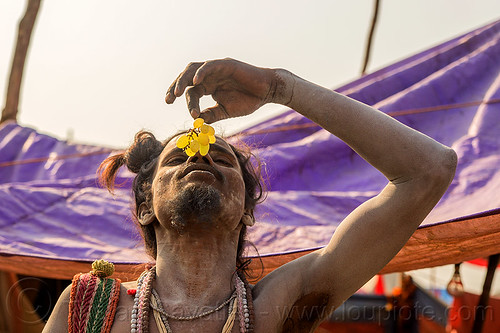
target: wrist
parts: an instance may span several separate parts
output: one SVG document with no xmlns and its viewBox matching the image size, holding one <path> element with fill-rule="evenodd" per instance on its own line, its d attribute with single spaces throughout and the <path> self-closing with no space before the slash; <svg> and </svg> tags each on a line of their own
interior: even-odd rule
<svg viewBox="0 0 500 333">
<path fill-rule="evenodd" d="M 279 68 L 276 69 L 269 69 L 271 72 L 270 78 L 271 77 L 270 89 L 268 95 L 266 99 L 266 103 L 273 103 L 280 104 L 288 107 L 292 100 L 293 96 L 293 92 L 295 84 L 295 78 L 293 74 L 287 70 Z"/>
</svg>

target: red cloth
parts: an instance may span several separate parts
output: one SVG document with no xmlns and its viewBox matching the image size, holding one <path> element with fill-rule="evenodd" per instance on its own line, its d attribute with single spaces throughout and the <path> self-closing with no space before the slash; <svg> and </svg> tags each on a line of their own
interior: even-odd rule
<svg viewBox="0 0 500 333">
<path fill-rule="evenodd" d="M 455 297 L 454 301 L 449 313 L 448 322 L 448 332 L 459 333 L 470 333 L 474 323 L 475 313 L 480 295 L 469 294 L 471 293 L 466 293 L 461 297 Z M 496 298 L 490 298 L 485 315 L 482 333 L 496 333 L 500 332 L 500 299 Z"/>
<path fill-rule="evenodd" d="M 488 266 L 488 259 L 482 258 L 478 258 L 473 260 L 467 261 L 467 263 L 479 266 L 486 267 Z M 500 268 L 500 262 L 497 266 L 497 268 Z"/>
<path fill-rule="evenodd" d="M 385 289 L 384 285 L 383 276 L 381 275 L 377 275 L 377 281 L 374 289 L 374 293 L 377 295 L 384 295 L 385 293 Z"/>
</svg>

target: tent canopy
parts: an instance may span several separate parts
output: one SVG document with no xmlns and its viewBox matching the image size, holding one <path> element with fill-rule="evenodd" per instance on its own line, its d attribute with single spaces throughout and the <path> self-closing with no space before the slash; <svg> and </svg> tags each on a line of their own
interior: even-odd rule
<svg viewBox="0 0 500 333">
<path fill-rule="evenodd" d="M 381 272 L 402 271 L 469 260 L 500 252 L 500 196 L 496 195 L 500 184 L 500 20 L 468 33 L 363 77 L 337 89 L 341 93 L 375 107 L 416 129 L 455 149 L 459 158 L 456 176 L 443 198 L 400 252 Z M 13 123 L 6 123 L 0 130 L 0 269 L 38 276 L 69 278 L 76 272 L 88 270 L 88 261 L 102 258 L 115 262 L 123 277 L 132 278 L 140 269 L 130 271 L 131 265 L 139 265 L 148 261 L 131 217 L 130 185 L 133 175 L 124 170 L 120 172 L 118 181 L 125 184 L 112 196 L 96 185 L 96 170 L 101 161 L 114 152 L 107 148 L 67 143 Z M 388 181 L 340 140 L 296 112 L 290 110 L 229 138 L 234 143 L 241 141 L 255 147 L 256 155 L 266 164 L 266 175 L 269 189 L 267 199 L 257 210 L 257 224 L 249 231 L 249 237 L 261 254 L 265 273 L 294 258 L 326 245 L 339 223 L 358 205 L 377 194 Z M 260 269 L 260 264 L 254 259 L 254 269 Z"/>
</svg>

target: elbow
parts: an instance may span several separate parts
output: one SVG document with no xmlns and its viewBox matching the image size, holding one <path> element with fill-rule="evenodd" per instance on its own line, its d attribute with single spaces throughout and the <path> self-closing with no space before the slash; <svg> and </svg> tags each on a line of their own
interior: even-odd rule
<svg viewBox="0 0 500 333">
<path fill-rule="evenodd" d="M 438 156 L 432 163 L 432 167 L 427 168 L 427 176 L 426 178 L 432 182 L 434 189 L 440 189 L 444 193 L 454 178 L 457 165 L 457 156 L 456 152 L 452 149 L 444 146 L 442 152 Z"/>
<path fill-rule="evenodd" d="M 453 149 L 446 147 L 445 151 L 443 155 L 442 170 L 444 181 L 446 183 L 446 187 L 448 187 L 455 175 L 458 160 L 456 152 Z"/>
</svg>

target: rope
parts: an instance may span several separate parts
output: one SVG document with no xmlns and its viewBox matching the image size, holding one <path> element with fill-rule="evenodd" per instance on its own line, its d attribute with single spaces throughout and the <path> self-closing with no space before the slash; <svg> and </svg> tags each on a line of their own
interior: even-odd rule
<svg viewBox="0 0 500 333">
<path fill-rule="evenodd" d="M 450 104 L 428 107 L 419 108 L 402 110 L 398 111 L 387 112 L 387 115 L 394 117 L 406 115 L 417 114 L 439 111 L 444 110 L 463 108 L 468 107 L 475 106 L 483 104 L 493 104 L 500 103 L 500 98 L 498 99 L 491 99 L 487 101 L 482 100 L 469 102 Z M 270 129 L 244 131 L 230 136 L 228 137 L 248 136 L 252 135 L 265 134 L 286 131 L 299 129 L 314 128 L 321 128 L 318 124 L 311 122 L 308 123 L 292 125 L 281 126 Z"/>
<path fill-rule="evenodd" d="M 96 279 L 88 274 L 78 274 L 78 280 L 73 280 L 72 288 L 78 291 L 75 293 L 70 293 L 76 297 L 70 300 L 70 309 L 73 311 L 69 313 L 69 323 L 72 328 L 68 331 L 76 333 L 80 333 L 84 332 L 88 322 L 89 314 L 95 293 L 96 286 Z"/>
<path fill-rule="evenodd" d="M 226 322 L 222 330 L 222 333 L 229 333 L 231 332 L 234 325 L 234 323 L 238 306 L 237 303 L 238 303 L 236 299 L 235 301 L 233 298 L 231 305 L 230 303 L 230 313 Z"/>
<path fill-rule="evenodd" d="M 162 319 L 162 315 L 159 310 L 155 310 L 159 308 L 163 312 L 163 308 L 160 300 L 159 302 L 159 296 L 154 288 L 153 290 L 152 288 L 151 306 L 154 311 L 153 310 L 154 317 L 157 327 L 160 332 L 161 333 L 171 333 L 170 326 L 169 328 L 168 320 L 166 320 L 166 317 Z"/>
<path fill-rule="evenodd" d="M 106 311 L 105 317 L 106 319 L 103 327 L 101 333 L 109 333 L 113 324 L 114 318 L 116 311 L 119 299 L 120 293 L 120 289 L 121 281 L 118 279 L 112 279 L 112 283 L 113 287 L 111 293 L 111 294 Z"/>
<path fill-rule="evenodd" d="M 98 331 L 94 329 L 96 325 L 95 321 L 98 314 L 98 305 L 100 304 L 103 292 L 103 285 L 105 282 L 104 280 L 100 280 L 98 284 L 92 305 L 90 308 L 90 310 L 86 332 L 91 332 Z"/>
<path fill-rule="evenodd" d="M 79 307 L 76 314 L 74 323 L 75 327 L 75 332 L 79 333 L 84 331 L 88 321 L 88 316 L 94 295 L 94 291 L 96 286 L 96 281 L 90 277 L 84 274 L 82 275 L 80 280 L 81 286 L 78 286 L 81 292 L 76 296 L 75 302 Z"/>
<path fill-rule="evenodd" d="M 114 150 L 108 149 L 110 150 L 103 150 L 95 152 L 84 153 L 80 153 L 61 155 L 54 156 L 50 157 L 51 156 L 44 157 L 34 158 L 22 160 L 18 160 L 3 162 L 0 163 L 0 167 L 5 167 L 7 166 L 18 165 L 36 163 L 45 162 L 49 160 L 62 160 L 80 157 L 107 154 L 117 151 L 122 151 L 120 150 Z"/>
<path fill-rule="evenodd" d="M 106 278 L 102 279 L 92 274 L 88 273 L 86 274 L 77 274 L 73 280 L 71 294 L 68 321 L 69 332 L 74 333 L 92 332 L 105 333 L 109 333 L 111 328 L 119 298 L 121 280 L 116 279 Z"/>
<path fill-rule="evenodd" d="M 500 98 L 496 99 L 491 99 L 487 101 L 482 100 L 460 103 L 450 104 L 428 107 L 410 109 L 388 112 L 387 115 L 394 117 L 406 115 L 433 112 L 437 111 L 462 108 L 480 105 L 483 104 L 493 104 L 500 103 Z M 10 166 L 28 164 L 45 162 L 49 160 L 62 160 L 74 158 L 105 154 L 122 151 L 122 150 L 107 149 L 96 152 L 71 154 L 54 156 L 55 157 L 43 157 L 21 160 L 17 160 L 4 162 L 0 162 L 0 168 Z M 290 130 L 320 127 L 318 124 L 310 122 L 310 123 L 282 126 L 271 129 L 248 131 L 244 131 L 228 136 L 229 137 L 248 136 L 252 135 L 263 134 L 286 131 Z"/>
<path fill-rule="evenodd" d="M 99 303 L 97 303 L 96 315 L 94 327 L 93 326 L 91 332 L 95 332 L 97 333 L 101 332 L 104 324 L 104 321 L 109 302 L 111 290 L 113 285 L 113 281 L 109 279 L 104 279 L 104 285 L 99 287 L 103 290 L 100 296 Z M 94 305 L 96 305 L 94 300 Z"/>
<path fill-rule="evenodd" d="M 73 314 L 75 310 L 75 300 L 78 290 L 77 288 L 78 282 L 82 273 L 81 273 L 74 275 L 72 282 L 72 286 L 70 294 L 69 312 L 68 321 L 68 333 L 74 333 L 72 322 L 73 320 L 72 321 Z"/>
</svg>

